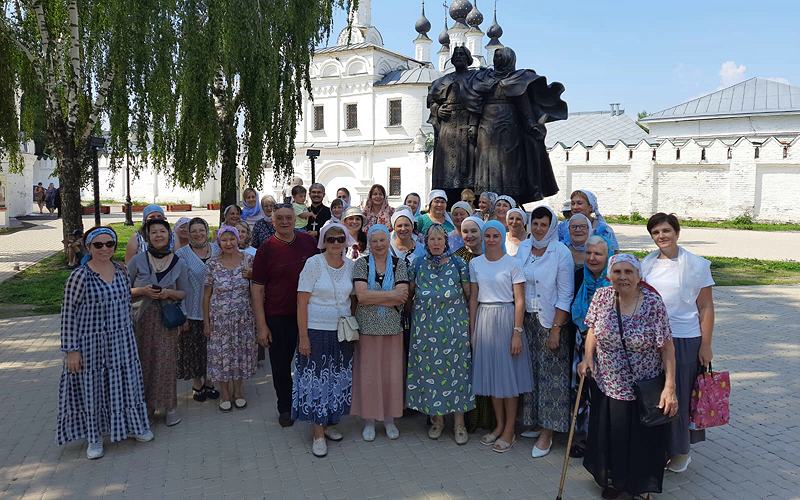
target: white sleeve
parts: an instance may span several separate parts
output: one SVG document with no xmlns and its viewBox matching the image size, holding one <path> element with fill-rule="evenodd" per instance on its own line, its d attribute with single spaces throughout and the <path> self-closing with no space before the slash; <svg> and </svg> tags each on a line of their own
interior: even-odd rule
<svg viewBox="0 0 800 500">
<path fill-rule="evenodd" d="M 512 280 L 512 283 L 517 284 L 526 282 L 522 266 L 520 265 L 519 261 L 512 257 L 511 261 L 510 272 Z"/>
<path fill-rule="evenodd" d="M 554 307 L 570 313 L 572 303 L 574 296 L 574 266 L 571 253 L 564 247 L 565 252 L 558 251 L 558 266 L 556 278 L 557 292 L 557 299 Z"/>
<path fill-rule="evenodd" d="M 319 272 L 318 259 L 313 257 L 306 260 L 306 262 L 300 274 L 298 284 L 297 292 L 306 292 L 310 293 L 313 291 L 315 283 L 319 280 Z"/>
</svg>

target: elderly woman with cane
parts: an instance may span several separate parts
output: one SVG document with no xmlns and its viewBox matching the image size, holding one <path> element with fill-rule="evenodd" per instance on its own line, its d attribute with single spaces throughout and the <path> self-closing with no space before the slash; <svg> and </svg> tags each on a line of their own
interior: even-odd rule
<svg viewBox="0 0 800 500">
<path fill-rule="evenodd" d="M 631 254 L 618 254 L 611 258 L 608 273 L 612 286 L 596 290 L 584 322 L 588 327 L 584 359 L 577 368 L 581 377 L 590 374 L 593 378 L 587 449 L 583 464 L 603 489 L 602 498 L 615 498 L 623 492 L 646 497 L 651 492 L 661 493 L 666 460 L 667 442 L 670 428 L 668 422 L 678 411 L 675 383 L 675 353 L 666 307 L 657 292 L 641 282 L 639 261 Z"/>
</svg>

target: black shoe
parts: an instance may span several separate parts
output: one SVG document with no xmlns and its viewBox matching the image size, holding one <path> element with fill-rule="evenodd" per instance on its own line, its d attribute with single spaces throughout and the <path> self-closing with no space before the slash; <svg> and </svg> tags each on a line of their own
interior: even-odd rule
<svg viewBox="0 0 800 500">
<path fill-rule="evenodd" d="M 605 499 L 616 499 L 621 493 L 620 491 L 616 489 L 611 486 L 608 486 L 602 490 L 601 497 Z"/>
<path fill-rule="evenodd" d="M 578 442 L 578 443 L 573 444 L 571 448 L 569 453 L 571 458 L 583 458 L 585 455 L 585 443 Z"/>
<path fill-rule="evenodd" d="M 291 418 L 291 413 L 289 412 L 281 412 L 279 415 L 279 420 L 278 418 L 279 424 L 283 427 L 288 427 L 292 426 L 294 422 Z"/>
<path fill-rule="evenodd" d="M 195 389 L 194 387 L 192 388 L 193 394 L 193 399 L 198 402 L 205 402 L 207 398 L 207 395 L 203 388 L 199 389 Z"/>
<path fill-rule="evenodd" d="M 216 400 L 220 397 L 220 393 L 216 390 L 214 386 L 203 385 L 203 390 L 206 398 L 214 400 Z"/>
</svg>

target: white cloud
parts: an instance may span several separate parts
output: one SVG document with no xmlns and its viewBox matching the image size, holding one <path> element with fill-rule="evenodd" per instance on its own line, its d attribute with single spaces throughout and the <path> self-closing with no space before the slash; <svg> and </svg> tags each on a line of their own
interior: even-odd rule
<svg viewBox="0 0 800 500">
<path fill-rule="evenodd" d="M 767 80 L 775 81 L 776 82 L 785 84 L 790 85 L 790 81 L 786 78 L 782 77 L 766 77 Z"/>
<path fill-rule="evenodd" d="M 745 74 L 747 69 L 745 65 L 738 65 L 733 61 L 726 61 L 721 64 L 719 72 L 720 78 L 720 86 L 725 87 L 730 86 L 745 80 Z"/>
</svg>

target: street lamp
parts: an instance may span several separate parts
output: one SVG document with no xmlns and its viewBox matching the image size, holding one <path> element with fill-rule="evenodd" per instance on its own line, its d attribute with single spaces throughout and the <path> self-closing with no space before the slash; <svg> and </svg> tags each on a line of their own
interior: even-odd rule
<svg viewBox="0 0 800 500">
<path fill-rule="evenodd" d="M 316 182 L 315 163 L 316 158 L 320 157 L 320 149 L 307 149 L 306 156 L 310 159 L 311 165 L 311 176 L 312 184 Z"/>
<path fill-rule="evenodd" d="M 98 151 L 104 148 L 106 143 L 105 139 L 101 137 L 91 136 L 89 139 L 89 144 L 92 154 L 93 182 L 94 200 L 94 210 L 95 226 L 101 225 L 100 212 L 99 176 Z"/>
<path fill-rule="evenodd" d="M 130 169 L 128 159 L 126 154 L 125 162 L 126 168 L 126 192 L 125 215 L 125 220 L 124 225 L 129 226 L 133 226 L 134 224 L 132 218 L 132 208 L 130 192 Z"/>
</svg>

